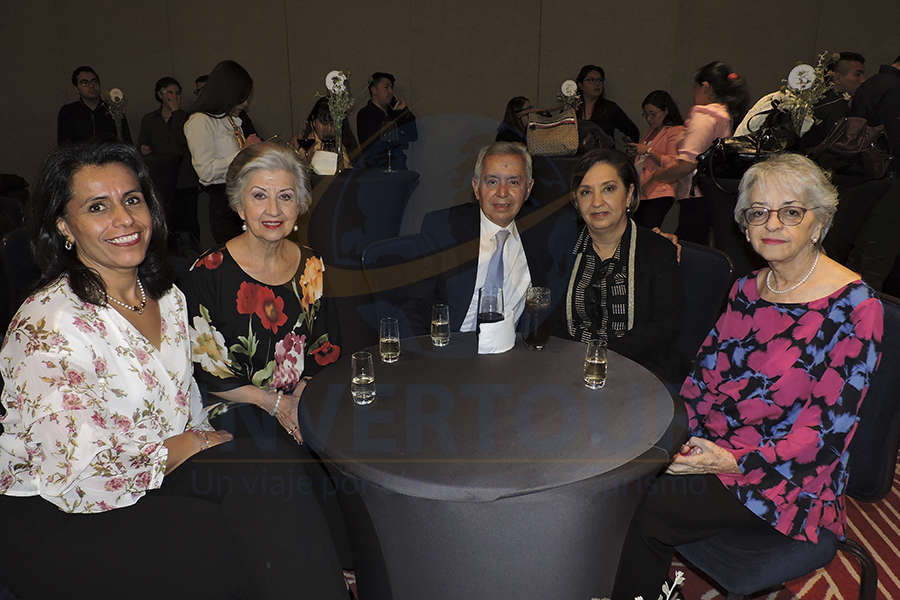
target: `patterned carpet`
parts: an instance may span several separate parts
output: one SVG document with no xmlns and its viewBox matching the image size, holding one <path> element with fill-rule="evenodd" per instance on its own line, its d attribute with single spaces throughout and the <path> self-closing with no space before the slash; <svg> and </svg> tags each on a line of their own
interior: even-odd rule
<svg viewBox="0 0 900 600">
<path fill-rule="evenodd" d="M 881 501 L 869 504 L 848 499 L 848 536 L 866 547 L 872 555 L 878 567 L 878 600 L 900 600 L 900 462 L 898 462 L 891 493 Z M 859 582 L 858 564 L 855 559 L 840 552 L 828 566 L 806 576 L 787 583 L 785 589 L 755 597 L 760 600 L 790 600 L 795 598 L 807 600 L 854 600 L 858 598 Z M 682 597 L 686 600 L 711 600 L 724 597 L 703 576 L 676 560 L 671 571 L 680 570 L 685 572 L 686 581 L 682 587 Z"/>
</svg>

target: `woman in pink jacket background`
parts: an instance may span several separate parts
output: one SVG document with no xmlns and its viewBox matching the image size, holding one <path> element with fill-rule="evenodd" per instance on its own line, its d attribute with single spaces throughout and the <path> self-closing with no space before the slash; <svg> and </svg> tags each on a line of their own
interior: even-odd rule
<svg viewBox="0 0 900 600">
<path fill-rule="evenodd" d="M 701 67 L 694 78 L 694 105 L 685 124 L 685 134 L 678 146 L 677 159 L 675 165 L 657 170 L 649 180 L 648 185 L 658 182 L 680 184 L 681 189 L 676 189 L 676 195 L 680 200 L 679 223 L 676 234 L 679 238 L 705 245 L 709 243 L 709 233 L 711 221 L 710 208 L 697 187 L 689 184 L 697 165 L 697 157 L 710 147 L 715 139 L 730 137 L 733 130 L 733 118 L 740 118 L 746 105 L 747 93 L 742 78 L 723 62 L 715 61 Z"/>
<path fill-rule="evenodd" d="M 640 177 L 641 198 L 639 208 L 635 214 L 635 221 L 640 225 L 651 229 L 660 226 L 676 198 L 677 182 L 650 181 L 656 170 L 677 165 L 678 155 L 678 145 L 685 132 L 684 121 L 676 104 L 669 93 L 663 90 L 654 90 L 642 101 L 642 113 L 649 127 L 638 143 L 630 144 L 636 152 L 635 165 Z"/>
</svg>

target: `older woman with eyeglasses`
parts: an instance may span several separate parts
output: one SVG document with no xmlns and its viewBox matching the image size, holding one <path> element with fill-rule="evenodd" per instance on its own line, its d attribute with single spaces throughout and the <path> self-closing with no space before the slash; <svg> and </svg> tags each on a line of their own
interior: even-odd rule
<svg viewBox="0 0 900 600">
<path fill-rule="evenodd" d="M 738 280 L 731 290 L 728 305 L 703 343 L 694 368 L 680 390 L 688 412 L 690 436 L 636 513 L 621 556 L 613 600 L 655 595 L 666 576 L 674 547 L 736 528 L 772 528 L 789 538 L 816 543 L 825 529 L 842 538 L 845 528 L 844 490 L 847 480 L 848 449 L 857 427 L 859 409 L 879 361 L 884 309 L 872 290 L 856 274 L 822 254 L 821 245 L 837 207 L 837 192 L 814 162 L 800 155 L 785 154 L 755 165 L 742 178 L 734 217 L 753 247 L 769 264 L 766 268 Z"/>
</svg>

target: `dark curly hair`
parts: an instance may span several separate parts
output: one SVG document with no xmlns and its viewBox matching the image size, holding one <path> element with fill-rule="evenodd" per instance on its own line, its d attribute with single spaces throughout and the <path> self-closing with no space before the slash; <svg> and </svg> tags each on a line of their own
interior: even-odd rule
<svg viewBox="0 0 900 600">
<path fill-rule="evenodd" d="M 28 227 L 31 234 L 33 254 L 41 273 L 36 289 L 42 288 L 67 275 L 72 290 L 85 302 L 102 306 L 107 304 L 105 284 L 99 273 L 85 266 L 73 251 L 67 251 L 64 246 L 66 240 L 57 229 L 57 221 L 65 215 L 68 203 L 72 196 L 72 185 L 75 174 L 86 166 L 101 166 L 119 162 L 135 173 L 151 217 L 151 238 L 144 261 L 138 266 L 138 274 L 148 296 L 157 300 L 172 287 L 173 277 L 166 261 L 167 233 L 165 218 L 160 202 L 153 188 L 149 170 L 134 147 L 119 142 L 105 142 L 62 147 L 52 152 L 43 165 L 28 216 Z"/>
<path fill-rule="evenodd" d="M 713 61 L 699 68 L 694 78 L 696 84 L 708 83 L 715 98 L 726 105 L 730 115 L 735 123 L 740 122 L 746 110 L 748 101 L 748 95 L 743 78 L 736 73 L 726 64 L 720 61 Z"/>
</svg>

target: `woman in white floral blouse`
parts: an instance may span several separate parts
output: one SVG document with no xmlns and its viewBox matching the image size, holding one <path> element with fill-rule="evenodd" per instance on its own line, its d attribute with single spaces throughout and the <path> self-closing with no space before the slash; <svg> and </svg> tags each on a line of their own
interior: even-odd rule
<svg viewBox="0 0 900 600">
<path fill-rule="evenodd" d="M 0 358 L 3 381 L 4 431 L 0 438 L 0 511 L 4 516 L 4 541 L 0 546 L 0 580 L 23 598 L 98 597 L 226 597 L 250 586 L 248 573 L 220 574 L 243 555 L 242 545 L 223 529 L 221 507 L 211 502 L 159 490 L 175 469 L 193 455 L 231 439 L 231 434 L 210 428 L 192 374 L 185 298 L 169 277 L 162 252 L 166 244 L 165 220 L 147 170 L 134 148 L 117 143 L 58 149 L 47 159 L 31 209 L 34 254 L 42 275 L 37 289 L 22 305 L 9 326 Z M 181 592 L 172 596 L 176 581 Z"/>
</svg>

